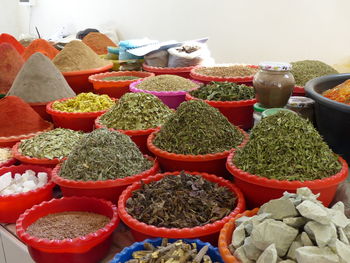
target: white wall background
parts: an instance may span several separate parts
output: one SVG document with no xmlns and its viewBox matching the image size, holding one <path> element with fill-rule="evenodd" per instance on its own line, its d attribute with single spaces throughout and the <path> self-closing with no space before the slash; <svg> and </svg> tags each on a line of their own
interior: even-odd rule
<svg viewBox="0 0 350 263">
<path fill-rule="evenodd" d="M 290 61 L 305 59 L 319 59 L 332 64 L 350 56 L 350 18 L 349 14 L 350 6 L 350 0 L 175 0 L 49 0 L 36 0 L 37 4 L 32 9 L 31 19 L 32 31 L 36 25 L 44 37 L 48 37 L 56 32 L 62 25 L 73 23 L 77 31 L 90 27 L 97 27 L 102 24 L 111 23 L 117 31 L 120 39 L 140 38 L 146 36 L 153 39 L 166 40 L 170 39 L 185 40 L 206 36 L 210 37 L 209 44 L 214 58 L 220 63 L 235 62 L 256 63 L 263 60 Z M 2 8 L 4 2 L 7 6 L 11 2 L 17 2 L 17 0 L 0 0 L 0 31 L 12 31 L 16 34 L 27 30 L 29 14 L 23 8 L 19 8 L 18 17 L 14 14 L 10 14 Z M 10 7 L 15 10 L 14 5 Z M 18 29 L 16 23 L 20 24 Z"/>
</svg>

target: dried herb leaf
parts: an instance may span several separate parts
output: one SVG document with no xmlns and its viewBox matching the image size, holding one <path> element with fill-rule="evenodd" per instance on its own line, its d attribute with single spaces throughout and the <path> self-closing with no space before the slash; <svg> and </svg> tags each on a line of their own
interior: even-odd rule
<svg viewBox="0 0 350 263">
<path fill-rule="evenodd" d="M 183 91 L 190 90 L 194 88 L 198 87 L 198 85 L 191 81 L 185 78 L 179 76 L 173 75 L 157 75 L 159 76 L 155 76 L 147 78 L 140 82 L 136 87 L 140 89 L 154 91 Z"/>
</svg>

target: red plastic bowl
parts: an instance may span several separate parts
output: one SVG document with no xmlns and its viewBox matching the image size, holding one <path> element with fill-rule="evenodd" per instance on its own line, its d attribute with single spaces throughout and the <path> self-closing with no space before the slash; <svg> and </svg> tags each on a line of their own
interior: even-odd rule
<svg viewBox="0 0 350 263">
<path fill-rule="evenodd" d="M 58 100 L 54 101 L 47 104 L 46 110 L 52 117 L 55 127 L 60 127 L 74 130 L 78 131 L 82 131 L 89 132 L 93 130 L 95 119 L 106 112 L 107 110 L 98 111 L 94 112 L 65 112 L 56 110 L 52 108 L 52 104 L 57 101 L 62 102 L 71 98 L 65 98 Z"/>
<path fill-rule="evenodd" d="M 45 102 L 41 103 L 28 103 L 43 119 L 48 121 L 51 122 L 52 122 L 52 120 L 51 115 L 46 112 L 46 106 L 48 103 L 49 102 Z"/>
<path fill-rule="evenodd" d="M 230 177 L 225 167 L 226 160 L 231 150 L 213 154 L 199 155 L 189 155 L 170 153 L 166 151 L 160 149 L 153 144 L 153 142 L 158 131 L 156 131 L 149 136 L 147 140 L 147 144 L 148 148 L 157 158 L 163 171 L 177 171 L 181 170 L 201 172 L 205 172 L 228 178 Z M 249 139 L 249 135 L 241 129 L 240 130 L 244 136 L 242 143 L 237 147 L 243 147 L 247 143 Z"/>
<path fill-rule="evenodd" d="M 143 154 L 152 155 L 153 157 L 153 153 L 148 150 L 147 145 L 147 139 L 150 134 L 160 129 L 159 128 L 152 128 L 144 130 L 124 130 L 109 128 L 101 123 L 100 122 L 100 117 L 98 117 L 95 121 L 95 127 L 96 129 L 103 128 L 107 128 L 114 131 L 118 131 L 121 133 L 128 135 L 132 140 L 138 147 Z"/>
<path fill-rule="evenodd" d="M 255 99 L 249 99 L 251 100 L 231 101 L 217 101 L 203 100 L 208 104 L 213 107 L 218 109 L 231 123 L 245 130 L 251 129 L 254 123 L 253 114 L 253 110 L 254 112 L 253 105 L 258 101 Z M 195 97 L 194 97 L 189 93 L 187 92 L 185 97 L 186 101 L 193 100 L 201 100 Z"/>
<path fill-rule="evenodd" d="M 229 220 L 220 231 L 218 246 L 220 254 L 225 263 L 240 263 L 242 262 L 235 257 L 234 257 L 228 248 L 232 241 L 232 234 L 235 229 L 235 223 L 237 219 L 244 216 L 251 217 L 257 214 L 259 210 L 260 209 L 256 208 L 252 211 L 248 210 L 246 211 Z"/>
<path fill-rule="evenodd" d="M 46 166 L 50 166 L 54 167 L 55 166 L 59 163 L 65 160 L 67 158 L 61 159 L 56 158 L 52 159 L 42 158 L 43 159 L 28 156 L 22 155 L 19 151 L 20 146 L 22 142 L 18 142 L 13 146 L 12 151 L 13 156 L 18 160 L 23 163 L 30 164 L 36 164 Z"/>
<path fill-rule="evenodd" d="M 103 67 L 92 69 L 80 71 L 62 72 L 62 73 L 69 85 L 73 90 L 76 94 L 78 94 L 84 92 L 88 92 L 92 91 L 93 87 L 92 83 L 90 83 L 88 79 L 90 75 L 92 75 L 109 71 L 113 66 L 113 62 Z"/>
<path fill-rule="evenodd" d="M 120 195 L 126 187 L 132 184 L 132 183 L 140 181 L 140 180 L 156 174 L 159 170 L 159 166 L 158 161 L 150 157 L 145 156 L 155 164 L 149 169 L 139 174 L 123 178 L 113 180 L 97 181 L 76 181 L 64 178 L 59 176 L 61 165 L 59 164 L 55 167 L 52 173 L 52 179 L 56 184 L 60 186 L 63 196 L 87 196 L 91 197 L 102 198 L 116 203 Z"/>
<path fill-rule="evenodd" d="M 167 74 L 180 76 L 186 78 L 191 78 L 190 75 L 191 70 L 195 68 L 196 68 L 196 66 L 184 67 L 173 68 L 165 67 L 164 68 L 160 67 L 156 67 L 150 66 L 145 63 L 143 63 L 143 69 L 146 71 L 154 73 L 156 75 L 160 75 Z"/>
<path fill-rule="evenodd" d="M 26 209 L 30 208 L 34 205 L 38 204 L 44 201 L 52 199 L 52 190 L 55 185 L 51 178 L 51 170 L 50 168 L 32 165 L 21 165 L 17 166 L 13 166 L 0 168 L 0 176 L 8 172 L 12 172 L 13 177 L 15 173 L 23 173 L 27 170 L 32 170 L 36 172 L 46 172 L 48 175 L 48 183 L 41 187 L 34 190 L 23 193 L 8 195 L 4 196 L 0 196 L 0 223 L 14 223 L 17 219 Z"/>
<path fill-rule="evenodd" d="M 125 94 L 125 93 L 130 92 L 129 87 L 130 84 L 136 81 L 141 80 L 148 77 L 154 76 L 154 73 L 135 71 L 121 71 L 117 72 L 111 72 L 96 74 L 89 77 L 89 81 L 93 84 L 94 92 L 98 94 L 106 94 L 114 98 L 119 98 Z M 103 80 L 103 78 L 108 77 L 116 77 L 119 76 L 132 76 L 139 77 L 142 79 L 128 80 L 113 81 L 111 80 Z"/>
<path fill-rule="evenodd" d="M 292 96 L 305 96 L 306 92 L 305 94 L 305 90 L 304 87 L 300 86 L 295 86 L 293 92 Z"/>
<path fill-rule="evenodd" d="M 181 239 L 186 238 L 198 238 L 205 242 L 209 242 L 214 245 L 217 243 L 219 231 L 228 220 L 245 210 L 245 200 L 240 190 L 232 183 L 224 179 L 212 174 L 193 172 L 185 172 L 189 174 L 201 176 L 208 181 L 216 183 L 221 186 L 228 188 L 230 192 L 234 193 L 237 198 L 236 208 L 227 216 L 220 220 L 203 226 L 199 226 L 192 228 L 173 228 L 157 227 L 152 225 L 148 225 L 133 218 L 126 210 L 126 203 L 134 191 L 141 188 L 141 182 L 135 182 L 124 191 L 120 197 L 118 203 L 118 213 L 123 222 L 130 227 L 134 238 L 137 241 L 141 241 L 148 238 L 156 237 L 177 238 Z M 158 181 L 169 175 L 179 175 L 181 172 L 175 172 L 169 173 L 158 174 L 147 178 L 143 180 L 143 183 L 147 184 L 154 181 Z"/>
<path fill-rule="evenodd" d="M 247 201 L 248 208 L 260 207 L 263 204 L 273 199 L 280 198 L 283 194 L 286 191 L 295 193 L 298 188 L 303 187 L 307 187 L 311 189 L 314 194 L 320 193 L 320 197 L 318 198 L 326 207 L 330 204 L 334 197 L 338 186 L 341 182 L 345 181 L 348 175 L 348 166 L 345 160 L 339 157 L 339 161 L 342 165 L 341 170 L 336 174 L 326 178 L 310 181 L 281 181 L 267 178 L 251 174 L 242 170 L 235 166 L 232 162 L 235 152 L 233 151 L 229 156 L 227 160 L 226 166 L 228 170 L 234 177 L 235 184 L 242 190 Z"/>
<path fill-rule="evenodd" d="M 97 263 L 106 256 L 110 248 L 112 235 L 119 223 L 119 219 L 116 208 L 111 202 L 95 198 L 81 197 L 64 197 L 60 199 L 54 199 L 48 202 L 43 202 L 25 211 L 16 222 L 16 229 L 18 237 L 27 245 L 31 257 L 38 263 L 60 263 L 64 262 L 85 263 Z M 85 236 L 72 239 L 54 240 L 43 239 L 32 236 L 25 232 L 28 227 L 40 218 L 52 213 L 68 212 L 66 211 L 83 211 L 96 213 L 109 217 L 111 220 L 105 227 L 98 230 Z"/>
<path fill-rule="evenodd" d="M 224 81 L 237 83 L 244 84 L 252 86 L 254 75 L 250 76 L 238 77 L 223 77 L 211 76 L 203 75 L 199 73 L 198 73 L 195 71 L 201 67 L 197 67 L 197 68 L 192 69 L 190 75 L 193 79 L 200 81 L 206 84 L 211 82 L 213 81 L 217 81 L 222 82 Z M 248 67 L 254 68 L 258 68 L 258 66 L 254 65 L 245 65 Z M 231 64 L 234 65 L 242 65 L 240 64 Z M 221 65 L 216 65 L 219 66 Z"/>
<path fill-rule="evenodd" d="M 2 162 L 0 162 L 0 168 L 11 166 L 15 164 L 17 160 L 16 159 L 12 157 L 12 158 L 9 159 L 9 160 Z M 11 150 L 11 148 L 7 148 L 10 150 Z"/>
</svg>

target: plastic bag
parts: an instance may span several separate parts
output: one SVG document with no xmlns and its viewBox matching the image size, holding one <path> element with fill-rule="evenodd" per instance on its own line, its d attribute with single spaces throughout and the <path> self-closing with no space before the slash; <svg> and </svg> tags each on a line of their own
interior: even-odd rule
<svg viewBox="0 0 350 263">
<path fill-rule="evenodd" d="M 147 65 L 154 67 L 167 67 L 168 65 L 168 61 L 169 55 L 168 51 L 164 50 L 159 50 L 152 52 L 144 56 L 145 61 Z"/>
<path fill-rule="evenodd" d="M 350 217 L 350 182 L 346 181 L 339 185 L 335 196 L 331 204 L 330 203 L 330 207 L 334 205 L 336 203 L 340 201 L 344 203 L 345 209 L 345 214 L 349 219 Z"/>
</svg>

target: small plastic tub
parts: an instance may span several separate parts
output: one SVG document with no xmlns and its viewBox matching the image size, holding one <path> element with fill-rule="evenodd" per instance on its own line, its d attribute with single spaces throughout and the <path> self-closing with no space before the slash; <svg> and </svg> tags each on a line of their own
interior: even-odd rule
<svg viewBox="0 0 350 263">
<path fill-rule="evenodd" d="M 153 153 L 148 150 L 147 143 L 147 139 L 150 134 L 160 129 L 159 128 L 151 128 L 144 130 L 125 130 L 109 128 L 104 125 L 100 122 L 100 117 L 98 117 L 95 121 L 95 127 L 96 129 L 103 128 L 107 128 L 114 131 L 118 131 L 121 133 L 128 135 L 132 140 L 138 147 L 143 154 L 145 154 L 154 156 Z"/>
<path fill-rule="evenodd" d="M 159 170 L 159 166 L 158 161 L 146 155 L 146 157 L 153 162 L 153 166 L 149 169 L 139 174 L 123 178 L 113 180 L 95 181 L 79 181 L 67 179 L 59 176 L 59 172 L 61 167 L 61 163 L 57 165 L 52 172 L 52 179 L 56 184 L 60 186 L 63 196 L 86 196 L 100 198 L 108 200 L 116 203 L 121 193 L 130 185 L 135 182 L 137 182 L 148 177 L 156 174 Z"/>
<path fill-rule="evenodd" d="M 22 142 L 19 142 L 15 144 L 12 149 L 12 153 L 15 159 L 16 159 L 23 163 L 30 164 L 35 164 L 52 167 L 56 166 L 59 163 L 65 160 L 67 158 L 61 159 L 56 158 L 52 159 L 42 158 L 38 158 L 22 155 L 24 154 L 20 153 L 19 149 Z"/>
<path fill-rule="evenodd" d="M 53 129 L 53 124 L 51 123 L 49 123 L 49 127 L 46 129 L 37 132 L 24 135 L 14 136 L 4 137 L 0 137 L 0 147 L 11 147 L 21 140 L 26 139 L 33 137 L 38 134 L 44 132 L 49 131 Z"/>
<path fill-rule="evenodd" d="M 92 69 L 80 71 L 62 72 L 62 73 L 69 85 L 73 90 L 76 94 L 82 93 L 85 92 L 89 92 L 93 90 L 93 84 L 89 82 L 88 78 L 91 74 L 92 75 L 109 71 L 113 66 L 112 62 L 107 65 L 99 68 Z"/>
<path fill-rule="evenodd" d="M 133 236 L 136 241 L 141 241 L 148 238 L 156 237 L 175 238 L 179 239 L 186 238 L 198 238 L 204 241 L 209 242 L 214 245 L 217 243 L 219 232 L 222 227 L 229 219 L 234 217 L 245 210 L 245 200 L 239 188 L 238 188 L 229 181 L 215 175 L 211 174 L 195 172 L 186 172 L 186 173 L 200 176 L 209 181 L 216 183 L 221 186 L 228 188 L 237 198 L 236 206 L 230 214 L 222 219 L 206 225 L 189 228 L 173 228 L 157 227 L 152 225 L 148 225 L 133 218 L 126 210 L 126 201 L 132 196 L 132 192 L 141 188 L 141 182 L 139 181 L 134 183 L 125 190 L 120 197 L 118 203 L 118 213 L 121 219 L 131 230 Z M 146 178 L 141 181 L 145 184 L 155 181 L 159 181 L 166 176 L 171 175 L 176 176 L 180 174 L 180 172 L 176 172 L 159 174 Z"/>
<path fill-rule="evenodd" d="M 149 136 L 147 140 L 147 144 L 148 148 L 157 158 L 163 171 L 174 171 L 185 170 L 189 171 L 206 172 L 227 178 L 231 177 L 225 167 L 226 160 L 231 150 L 224 151 L 219 153 L 202 155 L 189 155 L 170 153 L 166 151 L 160 149 L 153 144 L 153 142 L 158 131 L 156 131 Z M 249 139 L 249 135 L 241 129 L 240 130 L 244 136 L 242 143 L 237 147 L 243 147 L 247 143 Z"/>
<path fill-rule="evenodd" d="M 237 83 L 241 84 L 245 84 L 251 86 L 252 86 L 254 75 L 250 76 L 236 77 L 223 77 L 211 76 L 203 75 L 195 71 L 201 67 L 197 67 L 193 69 L 192 69 L 190 73 L 190 76 L 194 79 L 202 82 L 206 84 L 211 83 L 209 82 L 215 81 L 224 82 L 224 81 Z M 245 65 L 245 66 L 253 68 L 258 68 L 258 66 L 256 65 Z M 234 65 L 240 65 L 238 64 L 231 64 Z M 223 66 L 221 65 L 216 65 L 219 66 Z"/>
<path fill-rule="evenodd" d="M 175 109 L 183 102 L 185 101 L 186 91 L 153 91 L 145 90 L 137 88 L 137 86 L 141 81 L 140 79 L 139 81 L 131 83 L 130 86 L 130 91 L 135 93 L 140 92 L 152 94 L 158 97 L 165 104 L 170 108 Z M 192 81 L 199 85 L 202 83 L 196 81 Z"/>
<path fill-rule="evenodd" d="M 47 104 L 46 110 L 52 117 L 55 127 L 59 127 L 79 131 L 89 132 L 93 130 L 95 119 L 106 112 L 108 110 L 104 110 L 93 112 L 66 112 L 60 111 L 53 109 L 52 104 L 57 101 L 62 102 L 71 98 L 65 98 L 58 100 L 54 101 Z"/>
<path fill-rule="evenodd" d="M 13 166 L 0 168 L 0 176 L 8 172 L 12 172 L 13 177 L 15 173 L 19 173 L 23 174 L 27 170 L 32 170 L 37 173 L 40 172 L 46 172 L 48 175 L 48 183 L 41 187 L 34 190 L 23 193 L 1 196 L 0 194 L 0 223 L 15 223 L 18 217 L 27 209 L 32 207 L 32 206 L 48 200 L 52 199 L 53 195 L 52 189 L 53 189 L 55 185 L 51 178 L 51 170 L 50 168 L 33 165 L 21 165 L 17 166 Z"/>
<path fill-rule="evenodd" d="M 121 71 L 117 72 L 110 72 L 97 74 L 89 76 L 89 81 L 93 84 L 94 92 L 98 94 L 106 94 L 114 98 L 119 98 L 125 94 L 125 93 L 130 92 L 129 87 L 130 84 L 136 81 L 141 80 L 148 77 L 154 76 L 153 73 L 134 71 Z M 128 76 L 139 77 L 142 79 L 113 81 L 114 80 L 103 80 L 103 78 L 108 77 L 118 77 L 120 76 Z"/>
<path fill-rule="evenodd" d="M 303 86 L 295 86 L 293 91 L 292 96 L 305 96 L 306 92 L 305 94 L 305 90 Z"/>
<path fill-rule="evenodd" d="M 145 63 L 144 62 L 142 66 L 145 71 L 146 71 L 154 73 L 156 75 L 162 75 L 166 74 L 175 75 L 190 79 L 191 78 L 190 73 L 192 69 L 196 68 L 196 66 L 184 67 L 171 68 L 167 67 L 156 67 L 150 66 Z"/>
<path fill-rule="evenodd" d="M 127 261 L 132 259 L 132 254 L 137 251 L 144 250 L 144 243 L 149 243 L 156 247 L 161 245 L 162 240 L 161 238 L 157 238 L 155 239 L 147 239 L 142 242 L 136 242 L 132 245 L 123 249 L 120 253 L 116 254 L 112 261 L 109 263 L 114 263 L 127 262 Z M 212 262 L 217 262 L 222 263 L 223 261 L 219 253 L 219 249 L 213 246 L 209 243 L 205 243 L 198 239 L 183 239 L 184 242 L 188 244 L 196 244 L 197 250 L 199 251 L 202 247 L 207 246 L 209 247 L 207 253 L 207 254 L 212 260 Z M 173 243 L 177 241 L 179 239 L 168 239 L 169 243 Z"/>
<path fill-rule="evenodd" d="M 237 219 L 244 216 L 251 217 L 257 214 L 259 209 L 255 208 L 254 210 L 248 210 L 242 213 L 243 214 L 239 214 L 234 218 L 230 219 L 224 226 L 221 230 L 220 232 L 218 244 L 220 254 L 225 263 L 241 263 L 241 261 L 237 259 L 237 258 L 233 256 L 229 249 L 229 245 L 231 244 L 232 240 L 232 234 L 235 229 L 235 223 Z"/>
<path fill-rule="evenodd" d="M 99 199 L 86 197 L 64 197 L 60 199 L 54 199 L 48 202 L 43 202 L 25 211 L 16 222 L 16 229 L 18 237 L 27 245 L 30 254 L 34 261 L 38 263 L 60 263 L 64 262 L 87 263 L 97 263 L 107 255 L 111 246 L 112 234 L 118 225 L 120 220 L 118 216 L 116 207 L 111 202 Z M 38 219 L 52 213 L 68 212 L 66 211 L 83 211 L 97 213 L 109 217 L 111 220 L 105 227 L 98 230 L 85 236 L 72 239 L 56 240 L 51 240 L 34 237 L 29 235 L 25 230 Z"/>
<path fill-rule="evenodd" d="M 248 208 L 252 208 L 259 207 L 270 200 L 280 198 L 283 194 L 286 191 L 295 193 L 298 188 L 303 187 L 307 187 L 311 189 L 314 194 L 320 193 L 320 197 L 318 198 L 326 207 L 330 204 L 334 197 L 338 186 L 341 182 L 345 181 L 348 175 L 348 166 L 346 162 L 343 158 L 339 157 L 339 161 L 342 166 L 341 170 L 336 174 L 326 178 L 310 181 L 282 181 L 263 177 L 251 174 L 242 170 L 235 166 L 232 162 L 235 152 L 233 151 L 229 156 L 227 160 L 226 166 L 229 172 L 233 175 L 235 183 L 242 191 L 247 201 Z"/>
<path fill-rule="evenodd" d="M 48 103 L 49 102 L 44 102 L 42 103 L 28 103 L 44 120 L 49 121 L 51 122 L 52 120 L 51 115 L 46 112 L 46 106 Z"/>
<path fill-rule="evenodd" d="M 213 107 L 218 109 L 231 123 L 245 130 L 251 129 L 254 123 L 253 116 L 253 105 L 258 101 L 255 99 L 249 99 L 251 100 L 231 101 L 217 101 L 203 100 L 208 104 Z M 188 91 L 185 98 L 187 101 L 192 100 L 202 100 L 192 96 Z"/>
</svg>

